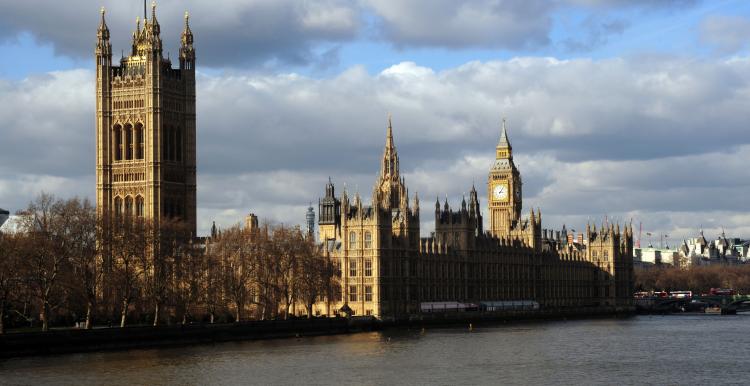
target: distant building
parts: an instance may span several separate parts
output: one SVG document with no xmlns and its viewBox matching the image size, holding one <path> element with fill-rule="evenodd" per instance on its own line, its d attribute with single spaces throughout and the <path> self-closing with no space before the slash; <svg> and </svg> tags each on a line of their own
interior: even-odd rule
<svg viewBox="0 0 750 386">
<path fill-rule="evenodd" d="M 306 217 L 306 230 L 308 237 L 312 237 L 314 241 L 315 233 L 315 215 L 314 208 L 310 205 L 307 210 Z"/>
<path fill-rule="evenodd" d="M 251 213 L 246 216 L 245 221 L 245 229 L 250 230 L 248 231 L 256 230 L 259 228 L 259 224 L 258 217 L 253 213 Z M 215 227 L 215 222 L 214 225 Z"/>
<path fill-rule="evenodd" d="M 25 232 L 28 227 L 28 224 L 30 224 L 30 219 L 28 214 L 10 215 L 9 214 L 3 219 L 2 213 L 0 213 L 0 234 L 13 234 L 23 232 Z M 38 228 L 38 224 L 34 225 Z M 5 211 L 6 215 L 9 212 Z"/>
<path fill-rule="evenodd" d="M 667 265 L 680 267 L 685 264 L 679 260 L 679 252 L 675 249 L 665 248 L 645 247 L 643 248 L 634 248 L 634 266 L 644 268 L 646 268 L 657 265 Z"/>
<path fill-rule="evenodd" d="M 727 239 L 724 232 L 715 240 L 707 241 L 701 229 L 698 237 L 688 239 L 683 241 L 682 245 L 678 249 L 678 255 L 690 265 L 736 264 L 747 260 L 748 247 L 746 243 L 739 239 Z"/>
<path fill-rule="evenodd" d="M 0 227 L 8 220 L 10 213 L 10 212 L 4 209 L 0 208 Z"/>
</svg>

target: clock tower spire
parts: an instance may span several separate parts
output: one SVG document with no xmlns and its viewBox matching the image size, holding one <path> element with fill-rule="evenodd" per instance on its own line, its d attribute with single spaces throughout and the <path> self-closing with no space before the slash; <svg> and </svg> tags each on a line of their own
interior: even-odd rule
<svg viewBox="0 0 750 386">
<path fill-rule="evenodd" d="M 509 237 L 521 218 L 522 202 L 521 190 L 522 186 L 520 174 L 513 161 L 511 145 L 507 134 L 506 119 L 503 117 L 500 139 L 496 147 L 496 159 L 489 171 L 488 178 L 488 202 L 490 218 L 490 233 L 496 237 Z"/>
</svg>

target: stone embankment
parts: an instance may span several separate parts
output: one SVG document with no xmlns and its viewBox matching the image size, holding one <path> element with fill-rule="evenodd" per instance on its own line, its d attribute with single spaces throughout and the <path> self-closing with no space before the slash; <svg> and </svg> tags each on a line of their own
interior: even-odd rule
<svg viewBox="0 0 750 386">
<path fill-rule="evenodd" d="M 303 337 L 352 333 L 377 330 L 386 327 L 397 327 L 404 326 L 420 328 L 431 325 L 494 324 L 506 322 L 515 322 L 628 316 L 634 314 L 634 307 L 600 307 L 596 308 L 581 308 L 484 312 L 479 311 L 428 313 L 419 314 L 403 320 L 378 320 L 372 317 L 330 318 L 254 321 L 226 324 L 198 324 L 163 326 L 134 326 L 122 328 L 65 329 L 42 332 L 8 333 L 0 335 L 0 358 L 82 352 L 150 348 L 235 341 Z"/>
</svg>

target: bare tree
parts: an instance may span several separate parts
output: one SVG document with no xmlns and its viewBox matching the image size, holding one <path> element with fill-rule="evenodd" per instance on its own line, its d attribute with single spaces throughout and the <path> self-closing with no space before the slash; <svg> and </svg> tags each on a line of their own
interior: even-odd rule
<svg viewBox="0 0 750 386">
<path fill-rule="evenodd" d="M 67 267 L 68 257 L 67 251 L 71 248 L 69 235 L 71 220 L 65 211 L 66 204 L 43 192 L 39 197 L 29 204 L 24 217 L 24 227 L 28 233 L 28 237 L 32 240 L 31 247 L 26 257 L 32 286 L 32 290 L 40 306 L 40 316 L 43 331 L 48 331 L 49 327 L 50 312 L 59 304 L 61 293 L 59 279 Z"/>
<path fill-rule="evenodd" d="M 248 232 L 244 231 L 237 225 L 222 232 L 215 245 L 214 250 L 217 255 L 222 260 L 224 269 L 223 276 L 225 291 L 228 300 L 233 303 L 235 310 L 235 321 L 238 322 L 242 320 L 244 315 L 243 312 L 249 297 L 253 289 L 253 278 L 256 271 L 256 265 L 253 259 L 253 252 L 254 246 L 251 242 Z"/>
<path fill-rule="evenodd" d="M 22 239 L 19 235 L 9 234 L 4 235 L 0 233 L 0 334 L 5 333 L 5 328 L 6 310 L 10 305 L 12 295 L 16 294 L 21 290 L 22 278 L 22 268 L 20 256 L 22 252 Z"/>
<path fill-rule="evenodd" d="M 88 200 L 79 201 L 77 198 L 66 202 L 64 210 L 70 225 L 67 234 L 69 238 L 69 246 L 66 251 L 71 265 L 73 274 L 67 284 L 77 296 L 85 302 L 86 306 L 85 329 L 91 329 L 96 306 L 98 286 L 101 280 L 102 264 L 98 261 L 101 256 L 98 249 L 97 239 L 99 226 L 95 209 Z"/>
<path fill-rule="evenodd" d="M 309 239 L 303 239 L 296 242 L 300 247 L 301 252 L 300 257 L 300 272 L 298 277 L 300 297 L 303 301 L 309 318 L 313 317 L 313 305 L 318 301 L 324 298 L 328 299 L 336 294 L 333 289 L 339 287 L 337 279 L 337 270 L 335 264 L 328 258 L 322 255 L 318 247 Z"/>
<path fill-rule="evenodd" d="M 276 279 L 275 290 L 276 288 L 277 297 L 283 301 L 284 318 L 288 319 L 291 307 L 295 302 L 298 280 L 300 257 L 302 253 L 301 242 L 303 239 L 302 233 L 299 228 L 295 229 L 284 228 L 283 226 L 273 230 L 273 238 L 269 244 L 270 251 L 267 255 L 273 257 L 265 268 L 273 272 Z"/>
<path fill-rule="evenodd" d="M 222 260 L 214 253 L 208 250 L 202 258 L 203 272 L 202 298 L 209 316 L 209 321 L 212 325 L 215 321 L 217 309 L 223 302 L 222 294 L 223 272 Z"/>
<path fill-rule="evenodd" d="M 147 257 L 151 243 L 152 225 L 151 221 L 125 216 L 116 216 L 112 222 L 112 256 L 114 261 L 113 276 L 113 281 L 120 300 L 120 327 L 125 327 L 129 310 L 132 302 L 142 287 L 143 263 L 150 261 Z"/>
<path fill-rule="evenodd" d="M 188 227 L 182 221 L 170 221 L 163 226 L 161 231 L 162 247 L 164 254 L 169 257 L 169 269 L 168 282 L 170 287 L 167 291 L 171 298 L 182 324 L 186 324 L 190 316 L 191 309 L 200 297 L 203 274 L 203 261 L 202 257 L 195 247 Z"/>
</svg>

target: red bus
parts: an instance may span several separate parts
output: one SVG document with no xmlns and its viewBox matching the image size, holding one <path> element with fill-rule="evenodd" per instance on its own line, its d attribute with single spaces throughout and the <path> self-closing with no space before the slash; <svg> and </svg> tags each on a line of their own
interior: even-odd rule
<svg viewBox="0 0 750 386">
<path fill-rule="evenodd" d="M 709 295 L 720 296 L 730 296 L 737 295 L 737 291 L 733 289 L 723 288 L 711 288 L 709 293 L 711 294 Z"/>
</svg>

